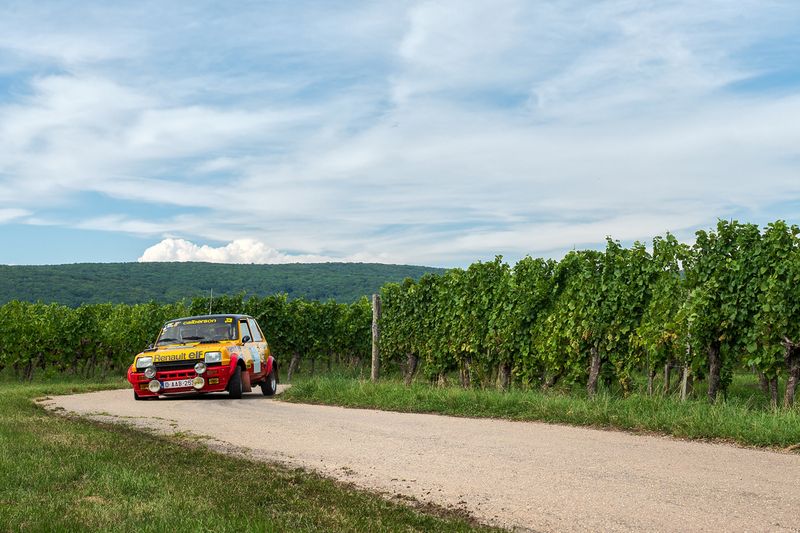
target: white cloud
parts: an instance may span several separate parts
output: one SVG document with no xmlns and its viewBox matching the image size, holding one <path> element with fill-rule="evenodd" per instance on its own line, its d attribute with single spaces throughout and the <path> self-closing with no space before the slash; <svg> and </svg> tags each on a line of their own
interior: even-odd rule
<svg viewBox="0 0 800 533">
<path fill-rule="evenodd" d="M 393 77 L 395 101 L 401 104 L 414 97 L 435 91 L 499 87 L 519 80 L 521 73 L 524 77 L 525 47 L 529 42 L 530 28 L 524 26 L 524 4 L 515 0 L 499 0 L 492 2 L 476 2 L 468 3 L 457 1 L 418 2 L 409 9 L 407 30 L 397 49 L 402 66 L 401 72 Z"/>
<path fill-rule="evenodd" d="M 106 193 L 116 197 L 186 205 L 188 197 L 192 206 L 212 201 L 213 191 L 204 190 L 202 185 L 185 186 L 186 175 L 192 171 L 183 164 L 173 171 L 172 162 L 243 146 L 267 148 L 271 142 L 277 142 L 286 127 L 313 120 L 314 110 L 229 109 L 195 105 L 168 107 L 160 97 L 145 90 L 131 88 L 95 75 L 57 75 L 32 80 L 32 94 L 26 97 L 23 103 L 0 106 L 0 185 L 4 174 L 12 186 L 9 201 L 41 206 L 46 203 L 63 203 L 73 192 L 88 191 Z M 178 189 L 169 198 L 162 193 L 166 189 Z M 0 187 L 0 201 L 4 193 Z"/>
<path fill-rule="evenodd" d="M 329 262 L 335 260 L 329 257 L 310 255 L 289 255 L 270 247 L 259 241 L 251 239 L 239 239 L 220 247 L 213 247 L 206 245 L 199 246 L 186 240 L 168 238 L 146 249 L 138 262 L 169 262 L 173 261 L 184 262 L 191 261 L 200 262 L 248 264 L 272 264 Z"/>
<path fill-rule="evenodd" d="M 0 208 L 0 223 L 7 223 L 21 218 L 29 215 L 33 213 L 28 210 L 23 209 L 5 208 Z"/>
<path fill-rule="evenodd" d="M 37 21 L 25 20 L 14 20 L 5 8 L 3 19 L 0 23 L 0 49 L 5 49 L 28 61 L 49 60 L 58 64 L 75 68 L 82 65 L 137 55 L 142 51 L 141 35 L 117 29 L 111 33 L 99 28 L 94 28 L 92 36 L 83 31 L 66 31 L 57 24 L 48 27 L 44 25 L 37 30 L 30 29 L 37 23 L 47 19 L 47 13 L 40 13 Z"/>
</svg>

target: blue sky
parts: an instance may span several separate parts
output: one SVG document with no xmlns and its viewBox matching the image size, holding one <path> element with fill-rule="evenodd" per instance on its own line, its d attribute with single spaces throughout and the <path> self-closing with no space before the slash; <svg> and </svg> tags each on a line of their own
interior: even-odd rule
<svg viewBox="0 0 800 533">
<path fill-rule="evenodd" d="M 800 6 L 790 1 L 580 1 L 278 2 L 77 2 L 1 2 L 0 7 L 0 264 L 45 264 L 95 261 L 198 260 L 233 262 L 360 261 L 460 266 L 502 254 L 511 261 L 527 254 L 558 257 L 570 248 L 602 246 L 606 235 L 628 242 L 671 231 L 683 239 L 725 217 L 764 224 L 777 218 L 800 222 Z"/>
</svg>

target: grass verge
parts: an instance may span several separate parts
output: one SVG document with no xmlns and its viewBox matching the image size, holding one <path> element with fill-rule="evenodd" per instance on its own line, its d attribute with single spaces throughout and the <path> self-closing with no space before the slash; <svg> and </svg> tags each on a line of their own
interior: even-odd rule
<svg viewBox="0 0 800 533">
<path fill-rule="evenodd" d="M 728 441 L 747 446 L 786 448 L 800 443 L 800 413 L 798 409 L 773 412 L 756 407 L 751 402 L 735 397 L 710 405 L 704 400 L 679 401 L 669 396 L 633 394 L 626 398 L 600 394 L 593 399 L 570 393 L 513 390 L 505 393 L 493 390 L 463 389 L 456 387 L 438 387 L 417 383 L 407 388 L 400 382 L 388 380 L 374 384 L 368 381 L 335 376 L 300 379 L 280 397 L 285 401 L 323 404 L 407 412 L 434 413 L 457 416 L 547 422 L 671 435 L 680 438 Z"/>
<path fill-rule="evenodd" d="M 145 434 L 119 425 L 106 425 L 49 414 L 32 402 L 35 397 L 120 387 L 120 381 L 97 384 L 64 383 L 21 384 L 0 382 L 0 531 L 177 531 L 461 531 L 484 530 L 460 516 L 435 516 L 300 470 L 292 470 L 214 453 L 200 446 L 181 444 L 172 439 Z"/>
</svg>

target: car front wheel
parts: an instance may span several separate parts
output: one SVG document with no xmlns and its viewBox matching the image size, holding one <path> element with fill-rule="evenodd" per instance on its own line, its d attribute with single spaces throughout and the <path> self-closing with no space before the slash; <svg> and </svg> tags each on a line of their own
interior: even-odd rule
<svg viewBox="0 0 800 533">
<path fill-rule="evenodd" d="M 237 365 L 229 381 L 228 387 L 229 397 L 233 399 L 241 399 L 243 391 L 242 384 L 241 368 Z"/>
</svg>

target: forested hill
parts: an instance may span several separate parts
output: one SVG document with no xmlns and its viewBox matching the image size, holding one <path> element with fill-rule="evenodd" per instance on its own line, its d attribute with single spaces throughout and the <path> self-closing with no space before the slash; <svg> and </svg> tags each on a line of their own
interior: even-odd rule
<svg viewBox="0 0 800 533">
<path fill-rule="evenodd" d="M 0 265 L 0 304 L 13 300 L 55 302 L 75 307 L 85 303 L 139 303 L 154 300 L 158 302 L 172 302 L 196 296 L 208 296 L 212 288 L 214 294 L 245 294 L 262 296 L 286 292 L 290 298 L 302 297 L 315 300 L 335 299 L 340 302 L 350 302 L 376 291 L 387 282 L 400 281 L 407 277 L 418 278 L 427 272 L 443 272 L 437 268 L 415 266 L 355 263 L 292 264 L 276 265 L 254 265 L 199 263 L 86 263 L 62 265 L 23 266 Z"/>
</svg>

